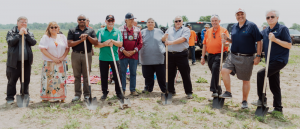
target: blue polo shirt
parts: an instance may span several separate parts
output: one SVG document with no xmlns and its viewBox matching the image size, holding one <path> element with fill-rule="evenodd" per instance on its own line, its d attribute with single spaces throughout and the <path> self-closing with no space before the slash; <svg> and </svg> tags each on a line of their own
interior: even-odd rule
<svg viewBox="0 0 300 129">
<path fill-rule="evenodd" d="M 231 35 L 232 41 L 231 52 L 236 53 L 248 54 L 252 54 L 256 53 L 256 42 L 261 40 L 261 34 L 256 24 L 250 21 L 246 20 L 246 21 L 242 27 L 240 29 L 239 24 L 239 23 L 234 24 L 232 28 L 232 37 Z"/>
<path fill-rule="evenodd" d="M 285 42 L 292 43 L 290 35 L 289 30 L 286 26 L 282 25 L 281 25 L 277 23 L 273 29 L 270 29 L 270 27 L 267 28 L 262 31 L 263 41 L 263 48 L 267 58 L 268 50 L 269 40 L 269 36 L 268 36 L 271 31 L 275 36 L 278 39 L 282 41 L 287 41 Z M 270 62 L 275 61 L 277 61 L 282 62 L 286 64 L 288 63 L 289 53 L 289 49 L 283 47 L 274 42 L 272 42 L 270 56 Z"/>
</svg>

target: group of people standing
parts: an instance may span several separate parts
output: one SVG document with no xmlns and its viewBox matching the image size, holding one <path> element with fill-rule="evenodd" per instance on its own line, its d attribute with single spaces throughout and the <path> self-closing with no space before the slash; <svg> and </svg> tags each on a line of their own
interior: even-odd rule
<svg viewBox="0 0 300 129">
<path fill-rule="evenodd" d="M 126 72 L 129 64 L 130 78 L 130 94 L 135 96 L 139 95 L 136 91 L 136 73 L 138 62 L 142 64 L 142 72 L 145 79 L 145 86 L 143 92 L 152 92 L 154 87 L 154 74 L 156 73 L 159 86 L 162 92 L 166 93 L 166 79 L 165 74 L 168 74 L 168 88 L 169 93 L 176 95 L 174 84 L 175 77 L 178 69 L 182 77 L 184 89 L 188 99 L 193 99 L 193 93 L 188 56 L 189 50 L 194 51 L 194 45 L 197 41 L 196 35 L 189 24 L 188 28 L 183 26 L 183 20 L 181 16 L 174 17 L 174 26 L 169 28 L 165 33 L 155 27 L 155 21 L 152 17 L 147 20 L 147 28 L 142 30 L 136 25 L 135 18 L 131 12 L 125 15 L 125 24 L 117 29 L 114 27 L 115 19 L 114 15 L 107 15 L 105 19 L 106 26 L 102 26 L 96 33 L 92 28 L 88 26 L 89 20 L 86 16 L 80 14 L 77 18 L 78 26 L 69 30 L 67 37 L 60 33 L 59 25 L 55 22 L 50 22 L 46 30 L 45 34 L 40 41 L 39 47 L 42 53 L 43 64 L 40 95 L 43 101 L 55 100 L 64 102 L 67 93 L 66 86 L 66 82 L 67 56 L 72 46 L 71 58 L 71 62 L 75 79 L 74 87 L 75 91 L 75 96 L 71 101 L 79 101 L 83 93 L 84 99 L 88 99 L 90 93 L 88 86 L 88 77 L 85 60 L 85 53 L 88 53 L 88 60 L 89 68 L 91 68 L 93 46 L 100 49 L 99 60 L 100 74 L 102 79 L 101 83 L 103 95 L 101 99 L 106 99 L 108 94 L 108 79 L 109 65 L 112 69 L 115 84 L 115 89 L 118 98 L 123 98 L 118 81 L 111 51 L 112 48 L 120 75 L 123 93 L 126 89 Z M 208 24 L 202 32 L 203 46 L 202 54 L 200 64 L 205 65 L 205 54 L 208 53 L 207 62 L 212 74 L 210 90 L 213 97 L 227 98 L 228 99 L 232 97 L 230 81 L 230 74 L 237 75 L 237 78 L 243 81 L 243 91 L 242 108 L 248 108 L 247 100 L 250 89 L 250 80 L 252 73 L 253 65 L 257 65 L 260 61 L 262 49 L 267 55 L 269 40 L 272 41 L 269 70 L 268 75 L 270 84 L 270 88 L 274 96 L 274 100 L 273 105 L 276 111 L 282 111 L 279 71 L 287 65 L 291 44 L 291 40 L 288 29 L 283 25 L 278 24 L 279 13 L 275 10 L 268 11 L 265 16 L 269 26 L 261 32 L 253 22 L 246 20 L 246 13 L 243 9 L 239 9 L 234 13 L 238 22 L 232 26 L 231 39 L 227 30 L 219 25 L 221 20 L 219 16 L 215 14 L 211 16 L 212 29 Z M 21 75 L 21 38 L 23 34 L 25 38 L 24 58 L 25 62 L 24 66 L 25 70 L 24 87 L 25 94 L 29 94 L 28 89 L 29 89 L 31 65 L 33 61 L 33 55 L 31 49 L 36 43 L 33 34 L 27 28 L 27 17 L 19 17 L 17 21 L 17 26 L 7 33 L 8 52 L 7 67 L 7 76 L 8 80 L 7 89 L 7 103 L 10 104 L 14 102 L 14 97 L 16 94 L 16 83 Z M 265 69 L 263 68 L 257 74 L 257 93 L 259 97 L 258 101 L 252 103 L 253 105 L 262 106 L 262 91 L 263 89 Z M 223 48 L 223 57 L 224 63 L 221 73 L 226 90 L 223 94 L 219 83 L 220 63 L 222 44 L 226 47 Z M 168 73 L 165 70 L 165 59 L 166 47 L 168 47 Z M 84 49 L 84 40 L 87 45 L 87 50 Z M 83 88 L 81 84 L 81 74 L 83 77 Z M 196 62 L 195 58 L 193 55 L 192 64 Z M 228 50 L 231 43 L 231 51 Z"/>
</svg>

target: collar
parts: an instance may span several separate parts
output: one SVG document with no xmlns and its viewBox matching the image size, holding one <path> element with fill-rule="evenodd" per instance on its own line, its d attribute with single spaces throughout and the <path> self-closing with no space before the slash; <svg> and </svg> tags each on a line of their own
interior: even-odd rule
<svg viewBox="0 0 300 129">
<path fill-rule="evenodd" d="M 105 26 L 104 30 L 107 30 L 108 32 L 107 26 Z M 111 32 L 114 32 L 115 30 L 114 26 Z"/>
<path fill-rule="evenodd" d="M 218 32 L 219 31 L 221 26 L 219 25 L 218 29 L 215 31 L 214 30 L 213 26 L 212 29 L 213 32 Z"/>
<path fill-rule="evenodd" d="M 82 29 L 79 29 L 79 25 L 77 25 L 76 30 L 80 30 Z M 85 27 L 84 31 L 87 30 L 89 29 L 86 27 Z"/>
<path fill-rule="evenodd" d="M 173 30 L 176 32 L 176 29 L 174 25 Z M 177 31 L 178 31 L 184 27 L 181 26 Z"/>
<path fill-rule="evenodd" d="M 269 25 L 268 29 L 269 33 L 270 31 L 274 31 L 274 30 L 278 29 L 280 24 L 279 25 L 278 21 L 272 30 Z"/>
<path fill-rule="evenodd" d="M 128 29 L 127 24 L 125 24 L 124 27 L 127 31 L 131 31 L 135 29 L 135 26 L 132 26 L 131 30 Z"/>
<path fill-rule="evenodd" d="M 243 26 L 241 27 L 242 28 L 246 25 L 248 25 L 248 21 L 247 18 Z M 240 28 L 239 25 L 239 22 L 238 22 L 236 27 Z"/>
</svg>

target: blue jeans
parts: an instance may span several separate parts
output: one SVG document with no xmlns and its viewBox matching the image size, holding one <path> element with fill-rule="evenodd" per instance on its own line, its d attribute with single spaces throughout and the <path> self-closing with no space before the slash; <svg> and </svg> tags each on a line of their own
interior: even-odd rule
<svg viewBox="0 0 300 129">
<path fill-rule="evenodd" d="M 123 91 L 127 90 L 126 89 L 126 77 L 127 67 L 129 63 L 130 79 L 130 91 L 132 92 L 137 90 L 135 90 L 136 88 L 136 72 L 137 68 L 138 60 L 125 58 L 120 60 L 120 71 L 122 86 Z"/>
<path fill-rule="evenodd" d="M 189 49 L 191 53 L 192 59 L 192 63 L 196 62 L 195 55 L 195 46 L 189 46 Z"/>
</svg>

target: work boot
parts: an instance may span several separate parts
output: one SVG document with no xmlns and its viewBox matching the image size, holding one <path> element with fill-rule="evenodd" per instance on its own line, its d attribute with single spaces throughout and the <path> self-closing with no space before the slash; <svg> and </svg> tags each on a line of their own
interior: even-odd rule
<svg viewBox="0 0 300 129">
<path fill-rule="evenodd" d="M 257 100 L 257 101 L 251 103 L 252 105 L 257 106 L 262 106 L 262 101 L 261 100 Z M 267 101 L 265 101 L 264 104 L 264 106 L 268 107 L 267 106 Z"/>
<path fill-rule="evenodd" d="M 72 100 L 72 102 L 79 101 L 80 99 L 80 97 L 79 96 L 75 96 Z"/>
<path fill-rule="evenodd" d="M 279 113 L 283 114 L 283 113 L 282 109 L 279 109 L 275 108 L 271 111 L 268 111 L 268 114 Z"/>
<path fill-rule="evenodd" d="M 107 98 L 107 94 L 103 94 L 101 98 L 101 100 L 105 100 Z"/>
<path fill-rule="evenodd" d="M 226 91 L 225 93 L 219 96 L 219 98 L 231 99 L 232 98 L 232 94 L 230 92 Z"/>
<path fill-rule="evenodd" d="M 7 102 L 5 102 L 9 105 L 10 105 L 14 104 L 14 100 L 7 100 Z"/>
<path fill-rule="evenodd" d="M 212 93 L 212 97 L 218 97 L 218 93 Z"/>
<path fill-rule="evenodd" d="M 187 94 L 187 99 L 193 99 L 193 98 L 192 94 Z"/>
<path fill-rule="evenodd" d="M 139 95 L 136 91 L 132 91 L 131 94 L 131 95 L 135 96 L 139 96 Z"/>
</svg>

